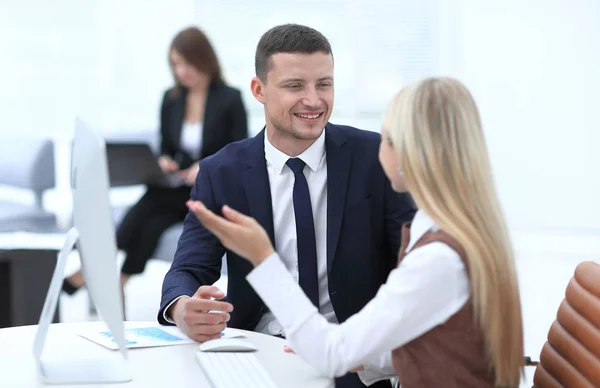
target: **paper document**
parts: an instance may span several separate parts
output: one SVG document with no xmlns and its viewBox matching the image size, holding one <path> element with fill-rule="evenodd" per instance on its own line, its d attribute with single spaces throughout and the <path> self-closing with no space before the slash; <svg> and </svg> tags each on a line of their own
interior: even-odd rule
<svg viewBox="0 0 600 388">
<path fill-rule="evenodd" d="M 159 326 L 150 326 L 146 327 L 141 327 L 125 329 L 126 344 L 128 348 L 138 348 L 166 346 L 197 343 L 185 335 L 178 328 L 170 326 L 161 327 Z M 83 337 L 107 348 L 114 350 L 118 349 L 117 345 L 110 331 L 106 330 L 88 330 L 79 331 L 78 334 Z M 234 329 L 226 328 L 222 333 L 222 338 L 244 337 L 243 333 Z"/>
</svg>

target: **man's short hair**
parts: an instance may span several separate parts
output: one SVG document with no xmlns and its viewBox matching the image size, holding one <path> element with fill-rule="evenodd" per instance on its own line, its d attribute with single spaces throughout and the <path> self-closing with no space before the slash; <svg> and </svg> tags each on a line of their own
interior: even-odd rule
<svg viewBox="0 0 600 388">
<path fill-rule="evenodd" d="M 295 24 L 284 24 L 272 28 L 265 33 L 260 39 L 256 49 L 255 58 L 255 68 L 256 76 L 266 83 L 268 73 L 272 67 L 272 55 L 279 53 L 294 53 L 311 54 L 317 52 L 322 52 L 326 54 L 332 54 L 330 43 L 325 36 L 315 29 L 306 26 Z"/>
</svg>

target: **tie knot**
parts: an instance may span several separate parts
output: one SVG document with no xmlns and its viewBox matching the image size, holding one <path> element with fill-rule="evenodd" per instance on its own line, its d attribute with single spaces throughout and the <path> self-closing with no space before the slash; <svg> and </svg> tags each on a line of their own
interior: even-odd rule
<svg viewBox="0 0 600 388">
<path fill-rule="evenodd" d="M 298 158 L 290 158 L 286 163 L 291 170 L 292 170 L 295 175 L 304 173 L 303 172 L 303 168 L 304 170 L 305 163 L 302 159 Z"/>
</svg>

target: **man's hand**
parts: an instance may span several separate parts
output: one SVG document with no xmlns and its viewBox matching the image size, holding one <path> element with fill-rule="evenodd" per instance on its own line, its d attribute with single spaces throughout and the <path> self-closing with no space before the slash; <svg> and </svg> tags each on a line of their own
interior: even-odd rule
<svg viewBox="0 0 600 388">
<path fill-rule="evenodd" d="M 196 216 L 206 229 L 207 229 L 219 239 L 223 246 L 248 260 L 256 266 L 269 257 L 275 251 L 266 232 L 262 227 L 255 219 L 242 214 L 225 205 L 222 209 L 223 217 L 217 215 L 204 206 L 203 202 L 190 200 L 186 203 L 188 207 Z"/>
<path fill-rule="evenodd" d="M 221 337 L 221 332 L 226 328 L 226 323 L 230 318 L 230 312 L 233 311 L 233 307 L 230 303 L 214 300 L 211 298 L 222 298 L 225 294 L 215 286 L 201 286 L 191 298 L 181 298 L 171 308 L 170 315 L 179 329 L 183 331 L 187 336 L 196 341 L 203 342 Z"/>
<path fill-rule="evenodd" d="M 159 165 L 161 169 L 165 174 L 177 171 L 179 170 L 179 166 L 171 157 L 167 155 L 162 155 L 158 160 Z"/>
</svg>

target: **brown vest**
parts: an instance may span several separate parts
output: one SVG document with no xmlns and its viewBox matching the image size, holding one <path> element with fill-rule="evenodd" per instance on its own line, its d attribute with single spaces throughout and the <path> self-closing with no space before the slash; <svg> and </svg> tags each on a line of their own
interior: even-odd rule
<svg viewBox="0 0 600 388">
<path fill-rule="evenodd" d="M 476 326 L 471 297 L 463 307 L 445 322 L 392 352 L 392 360 L 402 388 L 417 388 L 442 387 L 447 388 L 494 387 L 494 376 L 486 356 L 484 340 L 482 331 Z M 434 242 L 441 242 L 448 245 L 459 254 L 468 271 L 468 264 L 465 258 L 465 252 L 458 242 L 443 231 L 428 232 L 418 240 L 413 249 Z M 410 238 L 410 224 L 403 225 L 402 234 L 402 245 L 399 256 L 399 264 L 406 254 L 406 248 Z"/>
</svg>

